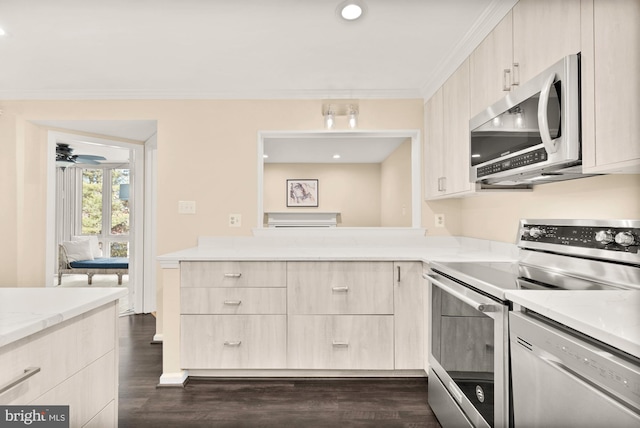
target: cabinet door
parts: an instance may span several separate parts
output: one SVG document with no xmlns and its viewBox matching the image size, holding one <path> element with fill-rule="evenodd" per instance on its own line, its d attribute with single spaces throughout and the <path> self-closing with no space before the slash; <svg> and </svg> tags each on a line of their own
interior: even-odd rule
<svg viewBox="0 0 640 428">
<path fill-rule="evenodd" d="M 470 192 L 473 188 L 469 180 L 470 159 L 469 124 L 469 60 L 467 59 L 445 83 L 443 87 L 444 152 L 445 188 L 445 193 L 449 195 L 465 192 Z"/>
<path fill-rule="evenodd" d="M 406 369 L 423 369 L 424 345 L 426 334 L 424 327 L 424 297 L 427 283 L 422 277 L 422 262 L 396 262 L 394 266 L 396 275 L 394 289 L 394 327 L 395 349 L 395 369 L 399 370 Z"/>
<path fill-rule="evenodd" d="M 322 369 L 345 370 L 367 369 L 372 370 L 392 370 L 394 354 L 393 347 L 393 316 L 333 315 L 299 315 L 289 316 L 288 337 L 288 363 L 290 369 Z"/>
<path fill-rule="evenodd" d="M 393 275 L 391 262 L 289 262 L 287 272 L 288 313 L 293 314 L 393 314 Z"/>
<path fill-rule="evenodd" d="M 441 87 L 425 104 L 425 159 L 424 163 L 425 167 L 425 198 L 428 199 L 436 198 L 442 194 L 441 186 L 444 175 L 443 164 L 444 153 L 443 128 L 443 91 Z"/>
<path fill-rule="evenodd" d="M 640 2 L 636 0 L 597 0 L 583 2 L 583 33 L 584 47 L 582 55 L 583 161 L 586 171 L 596 173 L 640 173 L 640 145 L 637 140 L 640 132 L 640 40 Z"/>
<path fill-rule="evenodd" d="M 505 96 L 511 88 L 511 71 L 513 59 L 513 44 L 512 39 L 513 35 L 512 14 L 510 11 L 474 51 L 470 57 L 470 117 L 474 116 Z"/>
<path fill-rule="evenodd" d="M 513 62 L 518 65 L 513 71 L 514 81 L 524 83 L 567 55 L 579 53 L 581 49 L 581 35 L 580 31 L 581 23 L 580 0 L 521 0 L 513 7 Z"/>
</svg>

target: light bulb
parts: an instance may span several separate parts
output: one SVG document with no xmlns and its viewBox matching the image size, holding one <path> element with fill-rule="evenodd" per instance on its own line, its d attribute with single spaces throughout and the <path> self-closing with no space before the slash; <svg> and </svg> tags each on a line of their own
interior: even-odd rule
<svg viewBox="0 0 640 428">
<path fill-rule="evenodd" d="M 362 7 L 356 4 L 347 4 L 342 8 L 341 15 L 345 20 L 347 20 L 351 21 L 359 18 L 362 14 Z"/>
<path fill-rule="evenodd" d="M 357 126 L 357 115 L 354 111 L 350 111 L 349 115 L 348 116 L 348 120 L 349 128 L 351 129 L 355 129 Z"/>
<path fill-rule="evenodd" d="M 334 125 L 334 115 L 330 110 L 325 116 L 325 125 L 326 129 L 332 129 Z"/>
</svg>

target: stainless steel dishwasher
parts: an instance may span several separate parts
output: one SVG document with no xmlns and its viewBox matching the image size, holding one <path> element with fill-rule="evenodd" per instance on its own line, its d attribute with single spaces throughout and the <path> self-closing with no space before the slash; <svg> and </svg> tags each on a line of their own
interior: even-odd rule
<svg viewBox="0 0 640 428">
<path fill-rule="evenodd" d="M 512 384 L 514 423 L 515 427 L 600 427 L 623 428 L 640 426 L 640 362 L 637 358 L 614 349 L 534 313 L 511 312 L 509 316 L 510 330 Z"/>
</svg>

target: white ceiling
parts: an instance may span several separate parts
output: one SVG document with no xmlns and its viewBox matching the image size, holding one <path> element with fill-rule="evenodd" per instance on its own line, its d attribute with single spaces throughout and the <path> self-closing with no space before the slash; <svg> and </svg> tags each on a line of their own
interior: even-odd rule
<svg viewBox="0 0 640 428">
<path fill-rule="evenodd" d="M 302 98 L 323 99 L 346 98 L 417 98 L 430 96 L 518 0 L 363 0 L 367 11 L 361 20 L 349 24 L 336 16 L 339 0 L 0 0 L 0 27 L 7 33 L 0 37 L 0 99 L 127 99 Z M 376 141 L 348 141 L 303 142 L 272 142 L 270 162 L 317 162 L 340 150 L 341 162 L 381 162 L 401 141 Z M 155 121 L 40 121 L 41 125 L 102 135 L 144 141 L 156 132 Z M 77 148 L 85 154 L 98 154 L 95 147 L 83 145 Z M 121 159 L 122 152 L 116 151 L 107 157 Z"/>
<path fill-rule="evenodd" d="M 278 98 L 412 98 L 430 95 L 514 4 L 517 0 L 365 0 L 366 14 L 360 21 L 348 23 L 336 17 L 336 8 L 341 0 L 0 0 L 0 26 L 7 34 L 0 37 L 0 99 L 63 99 Z"/>
</svg>

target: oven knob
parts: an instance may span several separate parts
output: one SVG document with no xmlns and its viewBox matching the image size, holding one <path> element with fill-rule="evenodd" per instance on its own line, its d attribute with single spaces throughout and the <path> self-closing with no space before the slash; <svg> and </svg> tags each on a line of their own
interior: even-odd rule
<svg viewBox="0 0 640 428">
<path fill-rule="evenodd" d="M 595 240 L 600 243 L 605 244 L 611 243 L 614 239 L 613 235 L 611 231 L 598 231 L 595 235 Z"/>
<path fill-rule="evenodd" d="M 635 244 L 636 242 L 634 235 L 629 232 L 619 232 L 615 237 L 615 242 L 620 245 L 625 246 L 630 246 Z"/>
<path fill-rule="evenodd" d="M 537 238 L 545 235 L 545 230 L 537 227 L 532 227 L 529 232 L 529 235 L 533 238 Z"/>
</svg>

